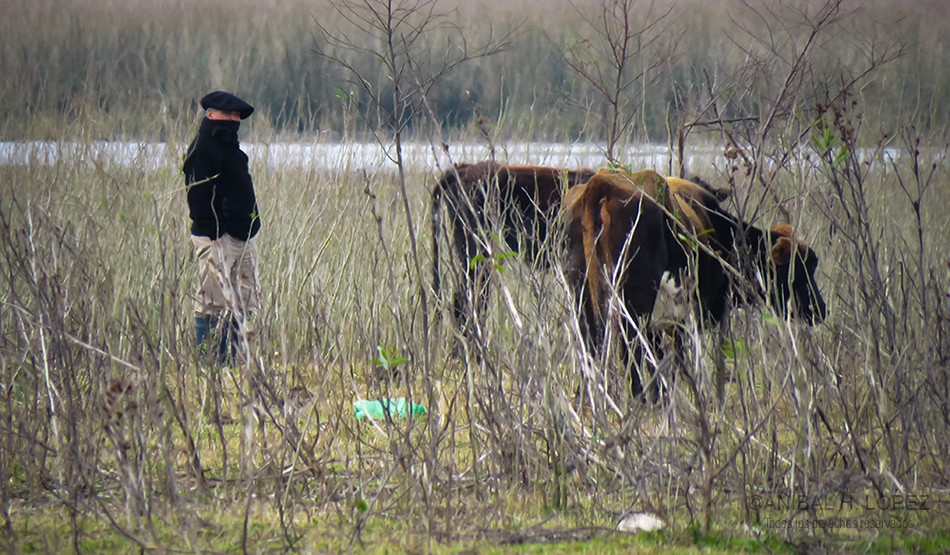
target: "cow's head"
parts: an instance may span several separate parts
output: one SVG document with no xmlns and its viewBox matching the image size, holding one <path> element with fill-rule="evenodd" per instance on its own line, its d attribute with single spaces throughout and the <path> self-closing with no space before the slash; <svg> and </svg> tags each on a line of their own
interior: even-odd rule
<svg viewBox="0 0 950 555">
<path fill-rule="evenodd" d="M 810 323 L 818 323 L 826 317 L 826 305 L 814 279 L 818 263 L 818 255 L 810 248 L 795 238 L 791 226 L 781 225 L 776 227 L 767 235 L 770 241 L 769 252 L 770 261 L 768 275 L 768 298 L 773 307 L 785 317 L 792 315 L 805 320 Z"/>
</svg>

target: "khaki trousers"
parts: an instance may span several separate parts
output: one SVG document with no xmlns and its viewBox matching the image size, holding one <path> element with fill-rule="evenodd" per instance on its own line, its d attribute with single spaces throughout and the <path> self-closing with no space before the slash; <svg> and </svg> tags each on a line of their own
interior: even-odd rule
<svg viewBox="0 0 950 555">
<path fill-rule="evenodd" d="M 202 236 L 192 236 L 199 267 L 199 284 L 194 304 L 196 316 L 206 316 L 216 320 L 228 313 L 233 317 L 241 332 L 248 338 L 253 321 L 260 308 L 260 290 L 258 272 L 258 249 L 254 239 L 243 241 L 226 234 L 215 240 Z"/>
</svg>

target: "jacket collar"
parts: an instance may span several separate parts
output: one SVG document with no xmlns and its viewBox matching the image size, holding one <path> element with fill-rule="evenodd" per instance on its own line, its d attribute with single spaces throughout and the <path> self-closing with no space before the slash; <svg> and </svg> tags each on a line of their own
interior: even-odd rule
<svg viewBox="0 0 950 555">
<path fill-rule="evenodd" d="M 218 120 L 211 120 L 206 117 L 202 121 L 199 130 L 200 133 L 207 134 L 211 137 L 217 139 L 221 143 L 239 145 L 238 132 L 240 125 L 240 121 Z"/>
</svg>

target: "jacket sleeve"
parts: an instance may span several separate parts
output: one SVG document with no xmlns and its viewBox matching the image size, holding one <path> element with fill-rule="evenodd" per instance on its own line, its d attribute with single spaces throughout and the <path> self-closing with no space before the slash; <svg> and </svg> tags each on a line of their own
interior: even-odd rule
<svg viewBox="0 0 950 555">
<path fill-rule="evenodd" d="M 220 158 L 213 150 L 202 148 L 192 148 L 186 158 L 183 167 L 187 189 L 187 197 L 192 224 L 192 233 L 210 237 L 213 241 L 223 233 L 220 191 L 221 168 Z"/>
<path fill-rule="evenodd" d="M 186 183 L 190 186 L 197 184 L 203 185 L 219 175 L 221 170 L 219 158 L 210 149 L 192 148 L 185 160 L 183 168 L 186 178 Z"/>
<path fill-rule="evenodd" d="M 247 155 L 239 151 L 229 161 L 228 171 L 221 184 L 218 188 L 222 196 L 223 224 L 224 231 L 240 240 L 246 240 L 255 235 L 260 227 L 257 211 L 256 197 L 251 176 L 249 172 Z"/>
</svg>

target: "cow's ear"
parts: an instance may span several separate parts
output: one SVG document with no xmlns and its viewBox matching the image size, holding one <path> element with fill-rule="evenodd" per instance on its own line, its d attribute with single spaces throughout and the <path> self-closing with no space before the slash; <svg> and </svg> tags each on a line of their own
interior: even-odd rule
<svg viewBox="0 0 950 555">
<path fill-rule="evenodd" d="M 778 239 L 771 248 L 771 256 L 774 263 L 779 266 L 786 265 L 788 264 L 791 258 L 792 248 L 793 247 L 792 242 L 788 237 L 783 237 L 778 238 Z"/>
</svg>

